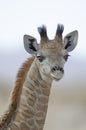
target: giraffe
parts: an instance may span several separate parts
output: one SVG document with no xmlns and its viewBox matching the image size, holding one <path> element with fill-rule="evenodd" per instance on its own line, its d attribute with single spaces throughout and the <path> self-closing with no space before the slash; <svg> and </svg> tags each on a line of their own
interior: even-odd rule
<svg viewBox="0 0 86 130">
<path fill-rule="evenodd" d="M 76 47 L 78 39 L 78 31 L 76 30 L 69 33 L 63 38 L 62 33 L 63 35 L 64 27 L 61 23 L 57 25 L 56 33 L 54 39 L 50 40 L 47 35 L 47 29 L 45 25 L 38 27 L 38 31 L 40 35 L 40 43 L 38 44 L 36 39 L 32 36 L 28 35 L 24 35 L 23 40 L 24 38 L 24 47 L 27 52 L 32 55 L 32 56 L 25 61 L 19 71 L 16 77 L 16 80 L 11 94 L 7 111 L 1 116 L 0 121 L 0 130 L 43 130 L 43 129 L 45 122 L 47 112 L 49 97 L 53 80 L 59 81 L 63 77 L 64 73 L 64 65 L 68 58 L 70 50 L 71 51 Z"/>
</svg>

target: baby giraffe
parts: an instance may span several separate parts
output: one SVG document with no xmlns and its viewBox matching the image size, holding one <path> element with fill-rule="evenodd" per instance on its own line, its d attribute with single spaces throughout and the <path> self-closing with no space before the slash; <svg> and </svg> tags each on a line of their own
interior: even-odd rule
<svg viewBox="0 0 86 130">
<path fill-rule="evenodd" d="M 70 33 L 63 38 L 62 35 L 64 29 L 64 25 L 58 24 L 55 36 L 53 40 L 49 40 L 48 36 L 47 35 L 47 30 L 45 26 L 43 25 L 42 27 L 38 27 L 38 31 L 40 35 L 40 43 L 38 44 L 36 39 L 33 37 L 29 35 L 24 35 L 24 45 L 25 49 L 28 53 L 32 55 L 32 57 L 27 60 L 22 66 L 17 75 L 16 80 L 13 91 L 12 91 L 8 108 L 7 110 L 0 119 L 0 130 L 43 130 L 43 129 L 45 122 L 48 105 L 48 103 L 52 82 L 54 80 L 59 81 L 63 76 L 64 74 L 64 65 L 67 60 L 69 55 L 68 52 L 72 51 L 76 46 L 77 45 L 78 35 L 78 31 L 74 31 Z"/>
</svg>

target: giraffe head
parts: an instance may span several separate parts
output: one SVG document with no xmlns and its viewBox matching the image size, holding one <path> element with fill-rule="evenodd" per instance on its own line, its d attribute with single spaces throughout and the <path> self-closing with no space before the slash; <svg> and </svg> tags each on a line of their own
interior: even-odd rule
<svg viewBox="0 0 86 130">
<path fill-rule="evenodd" d="M 60 24 L 58 24 L 55 36 L 53 40 L 50 40 L 47 35 L 47 30 L 45 26 L 43 25 L 42 27 L 38 27 L 38 31 L 40 35 L 40 43 L 38 44 L 36 39 L 33 37 L 29 35 L 24 35 L 24 44 L 25 50 L 29 53 L 33 55 L 35 55 L 35 61 L 39 69 L 39 71 L 41 75 L 42 78 L 45 78 L 46 76 L 51 79 L 59 80 L 63 77 L 64 73 L 64 65 L 68 58 L 69 54 L 69 52 L 73 50 L 76 47 L 78 38 L 78 31 L 76 30 L 68 34 L 63 38 L 62 35 L 64 28 L 64 26 Z"/>
</svg>

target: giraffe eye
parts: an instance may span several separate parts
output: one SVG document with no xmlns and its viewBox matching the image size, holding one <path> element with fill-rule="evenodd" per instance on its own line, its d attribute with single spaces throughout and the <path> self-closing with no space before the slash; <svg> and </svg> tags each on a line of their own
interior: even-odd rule
<svg viewBox="0 0 86 130">
<path fill-rule="evenodd" d="M 40 55 L 38 55 L 37 58 L 41 63 L 45 58 L 44 56 Z"/>
<path fill-rule="evenodd" d="M 65 61 L 67 61 L 69 56 L 71 56 L 67 54 L 67 55 L 64 56 Z"/>
</svg>

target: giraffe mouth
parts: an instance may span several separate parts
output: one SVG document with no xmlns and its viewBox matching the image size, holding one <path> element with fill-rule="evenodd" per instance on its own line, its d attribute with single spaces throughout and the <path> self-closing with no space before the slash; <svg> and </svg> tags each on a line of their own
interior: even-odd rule
<svg viewBox="0 0 86 130">
<path fill-rule="evenodd" d="M 56 81 L 58 81 L 62 79 L 64 74 L 65 73 L 60 73 L 59 75 L 55 75 L 51 73 L 52 79 Z"/>
<path fill-rule="evenodd" d="M 62 79 L 60 78 L 55 78 L 54 76 L 53 80 L 58 81 Z"/>
</svg>

